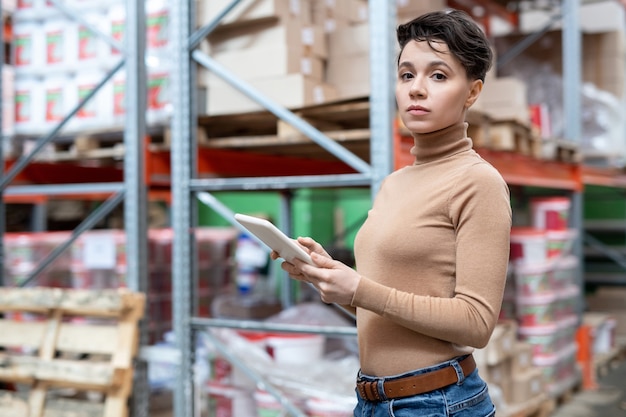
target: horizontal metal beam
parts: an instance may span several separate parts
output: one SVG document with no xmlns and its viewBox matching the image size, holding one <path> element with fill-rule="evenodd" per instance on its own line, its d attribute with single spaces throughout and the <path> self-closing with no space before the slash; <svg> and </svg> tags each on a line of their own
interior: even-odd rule
<svg viewBox="0 0 626 417">
<path fill-rule="evenodd" d="M 207 330 L 211 328 L 228 328 L 252 331 L 275 332 L 313 334 L 320 334 L 332 337 L 353 337 L 357 335 L 356 327 L 352 326 L 328 326 L 296 324 L 275 323 L 263 322 L 248 320 L 220 319 L 197 318 L 192 318 L 192 326 L 197 330 Z"/>
<path fill-rule="evenodd" d="M 295 188 L 310 187 L 331 187 L 370 186 L 371 179 L 369 175 L 357 174 L 341 174 L 337 175 L 319 175 L 264 177 L 219 178 L 201 179 L 194 179 L 190 181 L 190 186 L 193 191 L 259 190 L 286 190 Z"/>
<path fill-rule="evenodd" d="M 116 183 L 88 183 L 66 184 L 34 185 L 11 186 L 6 188 L 4 192 L 4 196 L 18 196 L 41 195 L 51 196 L 58 195 L 84 194 L 115 193 L 124 190 L 124 183 L 114 182 Z"/>
</svg>

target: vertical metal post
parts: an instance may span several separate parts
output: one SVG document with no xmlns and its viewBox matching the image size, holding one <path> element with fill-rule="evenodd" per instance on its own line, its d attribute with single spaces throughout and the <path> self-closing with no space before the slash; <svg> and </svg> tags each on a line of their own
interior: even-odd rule
<svg viewBox="0 0 626 417">
<path fill-rule="evenodd" d="M 580 0 L 563 0 L 561 4 L 563 9 L 563 28 L 562 32 L 563 54 L 563 79 L 564 133 L 564 138 L 578 144 L 581 143 L 582 134 L 581 83 L 582 85 L 581 33 L 579 20 Z M 583 189 L 573 191 L 572 198 L 571 219 L 570 226 L 582 232 L 583 221 Z M 581 289 L 584 289 L 583 264 L 584 254 L 583 256 L 582 234 L 581 232 L 574 245 L 573 251 L 580 261 L 577 271 L 577 281 Z M 583 295 L 578 306 L 581 314 L 583 309 Z"/>
<path fill-rule="evenodd" d="M 0 286 L 4 286 L 5 281 L 4 254 L 4 237 L 6 229 L 6 211 L 4 199 L 4 189 L 0 189 Z M 2 52 L 0 56 L 0 101 L 4 97 L 3 92 L 3 68 L 5 60 L 4 51 L 5 51 L 4 42 L 4 19 L 2 7 L 0 7 L 0 20 L 3 26 L 0 31 L 0 45 L 2 45 Z M 0 139 L 3 143 L 0 143 L 0 160 L 1 164 L 0 175 L 0 183 L 3 179 L 4 173 L 4 154 L 5 138 L 4 133 L 2 111 L 0 111 Z"/>
<path fill-rule="evenodd" d="M 33 204 L 31 218 L 31 230 L 39 232 L 41 231 L 45 231 L 48 229 L 47 224 L 47 203 L 36 202 L 38 203 Z"/>
<path fill-rule="evenodd" d="M 189 40 L 192 28 L 193 2 L 189 0 L 184 0 L 170 3 L 172 8 L 172 60 L 173 64 L 171 76 L 172 84 L 173 113 L 171 124 L 172 137 L 171 150 L 172 227 L 174 232 L 172 268 L 173 308 L 173 324 L 177 348 L 180 352 L 180 364 L 178 370 L 174 401 L 174 413 L 176 417 L 191 417 L 193 413 L 193 375 L 192 370 L 194 345 L 191 325 L 192 299 L 192 289 L 191 284 L 194 280 L 195 270 L 195 254 L 193 250 L 192 218 L 194 212 L 190 181 L 195 172 L 196 139 L 195 135 L 196 117 L 193 104 L 193 81 L 194 75 L 189 47 Z"/>
<path fill-rule="evenodd" d="M 280 199 L 279 224 L 282 229 L 288 236 L 292 236 L 292 193 L 290 190 L 286 190 L 280 194 Z M 286 272 L 281 269 L 277 272 L 280 274 L 280 292 L 281 304 L 284 309 L 294 306 L 294 286 L 293 281 Z"/>
<path fill-rule="evenodd" d="M 124 166 L 124 180 L 126 192 L 124 202 L 124 224 L 126 236 L 127 266 L 127 285 L 132 290 L 148 293 L 147 214 L 147 190 L 145 172 L 144 150 L 146 133 L 145 125 L 147 92 L 145 60 L 146 28 L 145 1 L 127 1 L 126 6 L 125 49 L 126 81 L 126 110 L 124 140 L 125 151 Z M 149 389 L 147 373 L 147 362 L 138 358 L 135 365 L 134 384 L 131 407 L 133 417 L 143 417 L 148 415 L 149 403 Z M 144 319 L 140 323 L 140 345 L 147 345 L 147 326 Z"/>
<path fill-rule="evenodd" d="M 370 90 L 370 129 L 371 133 L 370 146 L 370 156 L 372 171 L 372 181 L 371 186 L 372 198 L 376 195 L 382 181 L 393 169 L 393 151 L 392 144 L 393 120 L 395 112 L 394 53 L 396 17 L 396 2 L 384 0 L 370 0 L 369 5 L 370 55 L 370 69 L 371 73 Z"/>
</svg>

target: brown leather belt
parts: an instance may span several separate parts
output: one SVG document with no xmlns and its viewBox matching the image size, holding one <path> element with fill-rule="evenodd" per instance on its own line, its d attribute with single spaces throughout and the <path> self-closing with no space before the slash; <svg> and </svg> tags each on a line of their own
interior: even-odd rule
<svg viewBox="0 0 626 417">
<path fill-rule="evenodd" d="M 392 380 L 387 380 L 382 384 L 386 399 L 400 398 L 417 395 L 439 389 L 455 383 L 459 380 L 454 366 L 450 366 L 430 372 L 413 376 Z M 361 398 L 371 401 L 379 401 L 383 400 L 378 391 L 378 381 L 357 381 L 357 389 Z M 465 377 L 472 373 L 476 367 L 475 360 L 471 354 L 459 362 Z"/>
</svg>

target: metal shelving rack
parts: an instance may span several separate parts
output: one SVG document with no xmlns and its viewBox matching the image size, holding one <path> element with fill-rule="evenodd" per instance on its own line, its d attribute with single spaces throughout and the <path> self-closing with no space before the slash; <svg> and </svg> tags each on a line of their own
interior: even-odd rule
<svg viewBox="0 0 626 417">
<path fill-rule="evenodd" d="M 199 43 L 239 1 L 233 0 L 216 19 L 193 34 L 193 1 L 176 2 L 172 5 L 173 59 L 176 64 L 172 80 L 174 95 L 174 111 L 172 121 L 172 224 L 174 231 L 173 256 L 173 316 L 176 341 L 181 358 L 174 402 L 174 410 L 177 417 L 192 416 L 194 411 L 192 364 L 193 360 L 194 330 L 206 327 L 206 323 L 195 323 L 192 314 L 192 286 L 196 273 L 192 259 L 193 243 L 190 233 L 195 224 L 193 201 L 196 194 L 219 190 L 286 190 L 301 187 L 325 187 L 370 186 L 373 194 L 381 181 L 392 170 L 392 122 L 395 111 L 392 70 L 395 20 L 395 3 L 384 0 L 371 0 L 369 6 L 371 50 L 372 91 L 370 113 L 372 138 L 371 145 L 371 164 L 366 163 L 287 110 L 265 98 L 244 82 L 237 79 L 211 58 L 195 48 Z M 322 147 L 355 169 L 357 174 L 335 175 L 322 175 L 251 178 L 195 179 L 195 131 L 196 119 L 194 99 L 195 78 L 193 60 L 207 68 L 253 100 L 265 107 L 275 115 L 301 131 Z"/>
<path fill-rule="evenodd" d="M 48 0 L 69 18 L 79 22 L 115 48 L 124 51 L 123 57 L 91 92 L 57 125 L 47 134 L 40 137 L 31 152 L 20 157 L 8 172 L 0 172 L 0 236 L 4 236 L 6 228 L 4 196 L 15 195 L 35 196 L 74 195 L 98 193 L 110 194 L 109 198 L 74 230 L 70 239 L 59 246 L 39 264 L 22 285 L 27 285 L 36 281 L 37 275 L 55 260 L 57 256 L 67 249 L 80 234 L 92 228 L 118 205 L 124 203 L 127 261 L 127 284 L 130 290 L 147 292 L 147 223 L 146 218 L 147 196 L 144 154 L 146 100 L 145 37 L 146 27 L 144 1 L 126 1 L 126 42 L 122 45 L 85 20 L 80 14 L 67 7 L 59 0 Z M 126 71 L 126 117 L 124 129 L 124 143 L 126 155 L 124 161 L 124 181 L 120 183 L 89 183 L 16 186 L 9 185 L 25 167 L 34 160 L 38 153 L 61 132 L 63 128 L 112 76 L 124 66 Z M 147 366 L 143 361 L 137 361 L 133 397 L 131 408 L 134 416 L 147 416 L 148 403 Z M 147 338 L 143 324 L 140 337 L 142 344 Z M 0 284 L 4 284 L 4 268 L 0 268 Z M 0 254 L 4 249 L 2 239 L 0 239 Z"/>
<path fill-rule="evenodd" d="M 240 1 L 233 0 L 216 19 L 193 33 L 193 2 L 183 1 L 175 3 L 172 10 L 173 42 L 173 58 L 176 64 L 173 76 L 174 108 L 172 123 L 172 221 L 174 230 L 173 265 L 174 328 L 181 359 L 174 401 L 175 417 L 191 417 L 194 411 L 192 366 L 194 349 L 194 331 L 229 324 L 192 317 L 192 288 L 190 284 L 194 282 L 193 242 L 190 232 L 194 226 L 195 217 L 193 202 L 196 196 L 205 201 L 213 201 L 206 193 L 219 190 L 285 190 L 302 187 L 370 186 L 373 196 L 383 178 L 392 171 L 392 122 L 395 109 L 393 93 L 393 61 L 395 18 L 394 2 L 383 0 L 369 0 L 369 13 L 371 51 L 370 60 L 371 69 L 370 122 L 372 136 L 370 144 L 371 164 L 367 164 L 288 111 L 265 98 L 245 83 L 233 76 L 217 62 L 195 48 L 218 24 L 221 19 Z M 205 67 L 226 81 L 235 88 L 308 136 L 315 142 L 355 169 L 358 174 L 321 176 L 196 179 L 194 175 L 196 165 L 195 142 L 196 108 L 194 104 L 195 73 L 193 61 Z M 565 116 L 567 120 L 580 120 L 580 36 L 577 11 L 580 5 L 580 0 L 563 1 L 564 84 L 572 88 L 564 88 Z M 582 227 L 582 191 L 573 186 L 573 227 Z M 579 143 L 581 135 L 580 123 L 567 123 L 565 137 Z M 229 216 L 228 209 L 214 204 L 217 212 Z M 577 243 L 575 251 L 581 253 L 581 244 Z M 288 216 L 289 210 L 285 209 L 283 215 Z"/>
</svg>

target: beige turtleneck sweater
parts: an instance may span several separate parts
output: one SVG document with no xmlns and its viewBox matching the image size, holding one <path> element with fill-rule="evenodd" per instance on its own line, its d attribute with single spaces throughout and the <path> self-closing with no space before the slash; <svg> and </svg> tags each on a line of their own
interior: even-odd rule
<svg viewBox="0 0 626 417">
<path fill-rule="evenodd" d="M 355 244 L 356 267 L 362 278 L 351 303 L 356 309 L 361 370 L 366 374 L 380 376 L 398 374 L 434 364 L 471 352 L 474 347 L 483 347 L 488 341 L 499 317 L 508 264 L 511 211 L 508 187 L 499 173 L 472 149 L 472 141 L 467 136 L 467 124 L 461 123 L 436 132 L 416 136 L 411 153 L 416 157 L 413 165 L 395 171 L 384 180 L 366 220 L 356 237 Z"/>
</svg>

